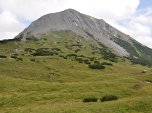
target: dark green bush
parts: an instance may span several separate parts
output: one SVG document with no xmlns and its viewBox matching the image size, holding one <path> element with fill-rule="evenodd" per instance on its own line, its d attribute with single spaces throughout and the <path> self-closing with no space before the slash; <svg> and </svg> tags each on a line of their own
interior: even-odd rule
<svg viewBox="0 0 152 113">
<path fill-rule="evenodd" d="M 97 102 L 98 99 L 95 97 L 85 97 L 83 100 L 83 102 Z"/>
<path fill-rule="evenodd" d="M 35 58 L 31 58 L 30 61 L 34 61 L 33 62 L 37 60 L 33 59 Z"/>
<path fill-rule="evenodd" d="M 13 53 L 10 57 L 16 60 L 17 61 L 22 61 L 24 59 L 20 57 L 19 57 L 17 53 Z"/>
<path fill-rule="evenodd" d="M 16 59 L 18 56 L 18 54 L 14 53 L 9 57 Z"/>
<path fill-rule="evenodd" d="M 43 38 L 43 40 L 47 40 L 47 38 Z"/>
<path fill-rule="evenodd" d="M 101 64 L 91 64 L 90 63 L 89 68 L 94 69 L 106 69 L 104 68 L 106 67 Z"/>
<path fill-rule="evenodd" d="M 106 95 L 101 98 L 100 99 L 101 102 L 108 101 L 117 100 L 119 98 L 117 96 L 113 95 Z"/>
<path fill-rule="evenodd" d="M 19 61 L 23 61 L 23 58 L 17 57 L 16 60 Z"/>
<path fill-rule="evenodd" d="M 118 38 L 114 37 L 114 39 L 115 43 L 116 43 L 122 47 L 129 53 L 131 54 L 129 55 L 138 56 L 139 56 L 138 52 L 137 52 L 135 47 L 131 45 L 130 44 L 129 42 L 122 40 L 124 38 Z M 120 37 L 122 36 L 117 36 Z M 140 50 L 140 49 L 139 48 L 139 50 Z"/>
<path fill-rule="evenodd" d="M 41 48 L 37 49 L 32 55 L 35 56 L 47 56 L 52 55 L 50 56 L 57 55 L 58 55 L 58 52 L 54 50 L 52 50 L 48 48 Z"/>
<path fill-rule="evenodd" d="M 80 51 L 80 49 L 76 49 L 75 52 L 76 53 Z"/>
<path fill-rule="evenodd" d="M 65 59 L 67 59 L 67 56 L 61 55 L 58 56 L 61 57 Z"/>
<path fill-rule="evenodd" d="M 10 56 L 11 58 L 16 59 L 18 57 L 16 56 Z"/>
<path fill-rule="evenodd" d="M 92 63 L 88 60 L 84 60 L 84 63 L 86 64 L 90 64 Z"/>
<path fill-rule="evenodd" d="M 118 58 L 119 57 L 115 54 L 105 46 L 103 44 L 99 43 L 100 46 L 102 46 L 102 48 L 97 48 L 97 50 L 98 50 L 100 54 L 102 54 L 103 59 L 108 60 L 113 62 L 117 62 Z"/>
<path fill-rule="evenodd" d="M 0 58 L 7 58 L 7 56 L 1 55 L 0 54 Z"/>
<path fill-rule="evenodd" d="M 83 59 L 81 58 L 76 58 L 75 60 L 79 62 L 79 63 L 83 63 Z"/>
<path fill-rule="evenodd" d="M 52 48 L 52 50 L 57 51 L 61 51 L 61 49 L 57 48 Z"/>
<path fill-rule="evenodd" d="M 91 64 L 89 59 L 83 59 L 83 62 L 86 64 Z"/>
</svg>

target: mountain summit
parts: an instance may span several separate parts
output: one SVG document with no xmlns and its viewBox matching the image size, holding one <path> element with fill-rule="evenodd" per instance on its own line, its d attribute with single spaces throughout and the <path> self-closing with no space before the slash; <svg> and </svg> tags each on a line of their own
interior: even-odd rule
<svg viewBox="0 0 152 113">
<path fill-rule="evenodd" d="M 140 58 L 146 55 L 151 57 L 152 55 L 152 50 L 136 41 L 128 35 L 125 34 L 113 27 L 107 23 L 102 19 L 97 19 L 93 17 L 83 14 L 75 10 L 71 9 L 68 9 L 61 12 L 53 13 L 48 14 L 41 17 L 35 21 L 15 38 L 22 38 L 22 40 L 26 40 L 26 38 L 30 35 L 35 36 L 39 36 L 43 34 L 46 34 L 52 31 L 71 31 L 78 35 L 87 39 L 89 37 L 102 44 L 111 50 L 116 54 L 120 56 L 130 57 L 135 58 Z"/>
</svg>

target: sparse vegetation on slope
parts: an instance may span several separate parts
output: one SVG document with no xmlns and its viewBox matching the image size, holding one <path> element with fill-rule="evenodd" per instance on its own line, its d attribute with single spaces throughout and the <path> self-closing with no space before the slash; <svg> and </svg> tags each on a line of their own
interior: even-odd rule
<svg viewBox="0 0 152 113">
<path fill-rule="evenodd" d="M 135 41 L 133 41 L 132 45 L 128 42 L 125 41 L 121 39 L 122 37 L 120 39 L 120 35 L 119 38 L 114 38 L 114 41 L 122 47 L 130 54 L 128 58 L 129 59 L 133 62 L 132 63 L 136 64 L 140 64 L 144 66 L 151 66 L 152 64 L 152 59 L 151 61 L 152 57 L 152 51 L 151 49 L 147 47 L 142 45 L 139 43 Z"/>
</svg>

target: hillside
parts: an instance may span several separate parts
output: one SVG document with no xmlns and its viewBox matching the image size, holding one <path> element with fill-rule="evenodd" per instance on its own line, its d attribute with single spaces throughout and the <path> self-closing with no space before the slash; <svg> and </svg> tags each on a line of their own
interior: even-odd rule
<svg viewBox="0 0 152 113">
<path fill-rule="evenodd" d="M 128 36 L 117 30 L 102 20 L 97 19 L 80 13 L 74 10 L 69 9 L 62 12 L 46 15 L 42 17 L 34 22 L 14 39 L 10 40 L 5 40 L 0 42 L 0 112 L 3 113 L 105 113 L 152 113 L 152 70 L 150 66 L 151 64 L 151 49 L 142 45 Z M 88 29 L 88 25 L 91 20 L 85 21 L 89 18 L 92 18 L 97 21 L 96 26 L 99 21 L 103 22 L 102 25 L 109 26 L 105 28 L 100 25 L 101 29 L 105 29 L 105 31 L 99 31 L 104 33 L 104 36 L 97 37 L 102 39 L 97 41 L 96 36 L 99 35 L 95 28 L 84 31 L 84 30 Z M 67 14 L 70 16 L 72 12 L 82 21 L 81 28 L 79 24 L 75 26 L 67 21 Z M 115 96 L 119 99 L 111 101 L 100 102 L 99 99 L 107 95 Z M 86 98 L 92 98 L 95 97 L 99 100 L 96 102 L 82 102 Z M 60 24 L 61 18 L 66 20 L 66 24 L 62 21 Z M 134 64 L 136 63 L 139 63 L 143 65 Z M 113 33 L 110 36 L 109 32 Z M 120 48 L 120 51 L 116 50 Z M 74 19 L 79 19 L 75 17 Z"/>
<path fill-rule="evenodd" d="M 123 112 L 138 113 L 140 112 L 151 113 L 152 109 L 151 85 L 152 77 L 151 78 L 152 72 L 151 68 L 145 67 L 139 65 L 135 65 L 128 61 L 119 57 L 113 57 L 111 52 L 108 52 L 104 46 L 99 44 L 91 39 L 87 40 L 82 37 L 80 41 L 80 37 L 69 31 L 65 31 L 61 32 L 51 32 L 48 36 L 44 36 L 39 39 L 29 39 L 26 41 L 7 41 L 0 44 L 0 51 L 2 55 L 8 57 L 0 59 L 0 101 L 0 112 L 3 113 L 9 112 L 10 113 L 47 113 L 81 113 L 85 112 L 92 113 L 104 112 L 113 113 L 119 113 Z M 81 101 L 86 97 L 94 96 L 98 98 L 108 94 L 118 96 L 118 100 L 109 102 L 85 103 Z M 105 62 L 113 65 L 104 65 L 105 69 L 94 70 L 88 67 L 89 63 L 99 63 L 103 63 Z"/>
</svg>

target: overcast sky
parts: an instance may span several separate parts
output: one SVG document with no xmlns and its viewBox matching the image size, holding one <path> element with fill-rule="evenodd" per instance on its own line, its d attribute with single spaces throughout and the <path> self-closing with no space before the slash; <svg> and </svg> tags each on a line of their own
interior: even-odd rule
<svg viewBox="0 0 152 113">
<path fill-rule="evenodd" d="M 152 1 L 150 0 L 0 0 L 0 39 L 5 39 L 12 38 L 27 27 L 30 23 L 45 14 L 50 13 L 61 11 L 70 8 L 77 10 L 82 13 L 93 16 L 100 19 L 103 19 L 113 26 L 122 31 L 128 34 L 138 41 L 145 45 L 146 45 L 152 48 Z"/>
</svg>

